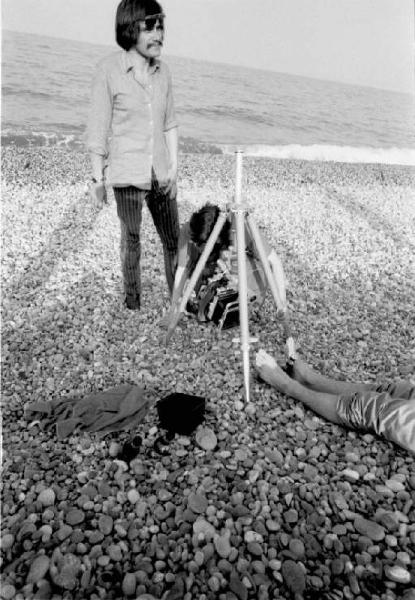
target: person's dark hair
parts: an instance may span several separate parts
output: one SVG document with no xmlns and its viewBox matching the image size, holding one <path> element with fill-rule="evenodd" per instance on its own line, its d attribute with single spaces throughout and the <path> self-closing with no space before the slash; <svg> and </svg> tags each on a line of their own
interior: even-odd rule
<svg viewBox="0 0 415 600">
<path fill-rule="evenodd" d="M 208 203 L 192 215 L 189 222 L 190 230 L 190 239 L 198 246 L 204 244 L 208 239 L 215 225 L 220 213 L 219 207 Z M 228 249 L 231 242 L 231 225 L 228 219 L 226 220 L 212 251 L 209 258 L 209 262 L 217 261 L 220 256 L 221 251 Z"/>
<path fill-rule="evenodd" d="M 122 0 L 118 6 L 116 13 L 115 27 L 116 41 L 119 46 L 127 51 L 137 43 L 140 30 L 138 22 L 148 16 L 158 14 L 163 12 L 161 5 L 155 0 Z"/>
</svg>

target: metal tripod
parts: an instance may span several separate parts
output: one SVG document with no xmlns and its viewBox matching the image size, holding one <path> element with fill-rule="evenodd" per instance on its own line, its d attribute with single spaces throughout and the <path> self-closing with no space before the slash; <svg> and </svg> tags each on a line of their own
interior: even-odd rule
<svg viewBox="0 0 415 600">
<path fill-rule="evenodd" d="M 286 346 L 287 360 L 293 362 L 296 357 L 294 340 L 292 336 L 288 319 L 284 272 L 280 261 L 275 255 L 271 261 L 258 228 L 253 218 L 242 204 L 241 197 L 242 173 L 242 151 L 236 151 L 236 172 L 234 204 L 227 212 L 221 212 L 207 241 L 202 253 L 182 294 L 176 305 L 172 307 L 171 317 L 165 339 L 166 346 L 170 340 L 209 258 L 210 254 L 229 215 L 230 210 L 235 216 L 235 226 L 237 254 L 239 315 L 241 347 L 243 365 L 245 398 L 246 402 L 250 402 L 249 349 L 248 288 L 247 281 L 246 254 L 246 231 L 248 237 L 253 243 L 262 267 L 266 283 L 270 289 L 277 309 L 277 315 L 282 321 Z"/>
</svg>

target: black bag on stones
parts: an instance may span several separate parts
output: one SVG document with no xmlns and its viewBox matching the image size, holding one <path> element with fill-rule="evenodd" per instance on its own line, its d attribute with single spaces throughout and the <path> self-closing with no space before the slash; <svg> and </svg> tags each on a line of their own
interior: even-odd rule
<svg viewBox="0 0 415 600">
<path fill-rule="evenodd" d="M 182 435 L 189 435 L 204 421 L 205 407 L 205 398 L 200 396 L 191 395 L 183 393 L 173 393 L 161 399 L 157 403 L 157 408 L 160 426 L 165 429 L 170 433 L 176 433 Z"/>
</svg>

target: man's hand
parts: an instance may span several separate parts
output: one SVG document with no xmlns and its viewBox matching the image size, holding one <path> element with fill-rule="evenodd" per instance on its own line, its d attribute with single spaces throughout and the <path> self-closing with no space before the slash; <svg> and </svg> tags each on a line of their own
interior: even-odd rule
<svg viewBox="0 0 415 600">
<path fill-rule="evenodd" d="M 89 186 L 89 194 L 94 206 L 98 209 L 101 209 L 104 205 L 108 203 L 107 196 L 106 188 L 103 182 L 96 182 L 98 183 L 91 182 Z"/>
</svg>

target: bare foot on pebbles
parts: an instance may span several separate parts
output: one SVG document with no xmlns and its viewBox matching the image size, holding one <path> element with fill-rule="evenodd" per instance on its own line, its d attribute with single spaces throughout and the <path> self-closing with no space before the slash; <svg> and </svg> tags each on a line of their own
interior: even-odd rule
<svg viewBox="0 0 415 600">
<path fill-rule="evenodd" d="M 273 357 L 263 350 L 259 350 L 256 356 L 256 367 L 258 374 L 265 382 L 283 392 L 286 393 L 290 385 L 290 378 L 281 368 L 277 363 Z"/>
</svg>

